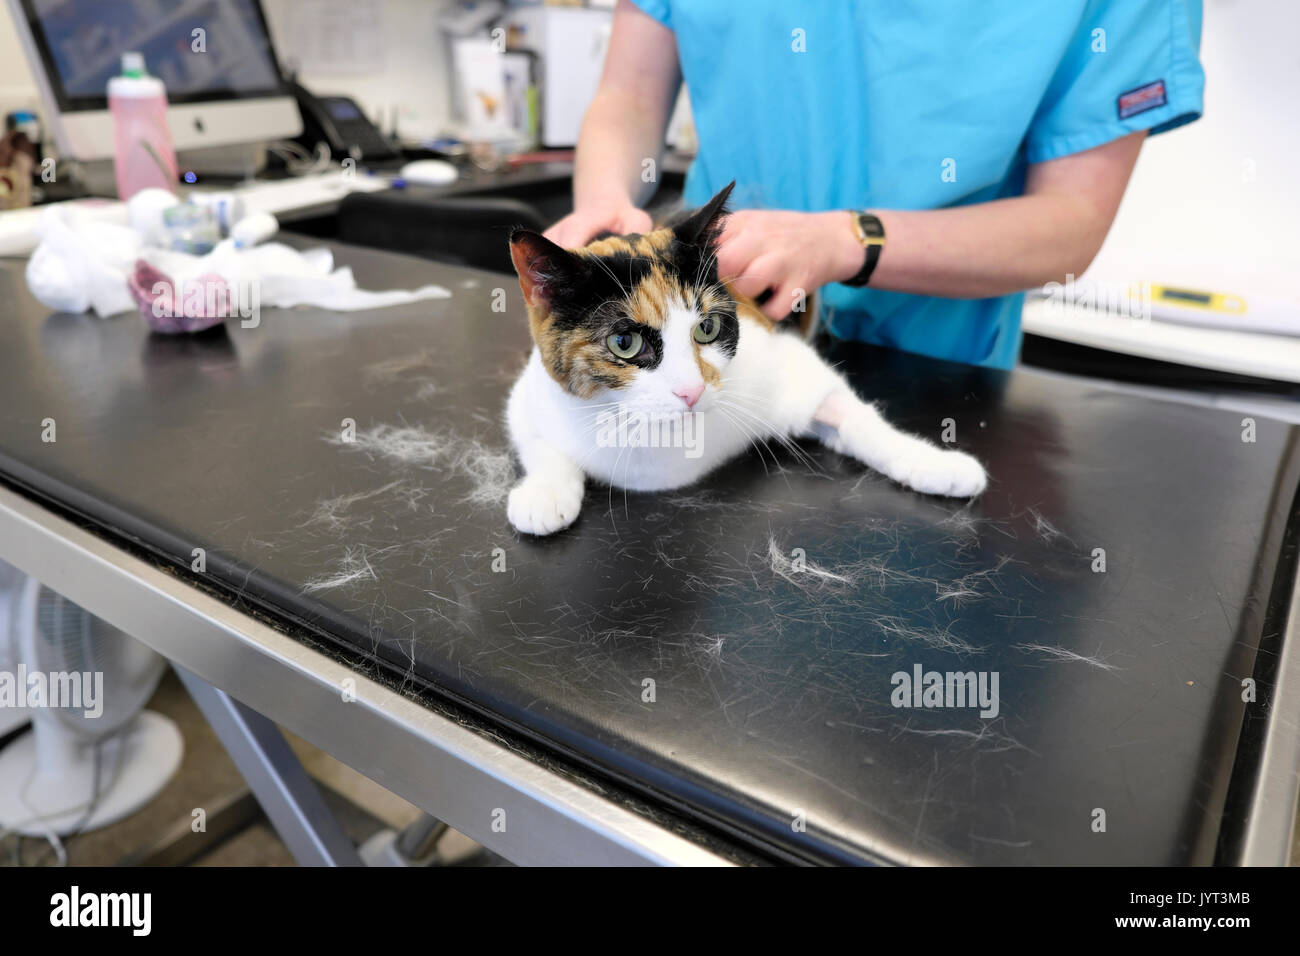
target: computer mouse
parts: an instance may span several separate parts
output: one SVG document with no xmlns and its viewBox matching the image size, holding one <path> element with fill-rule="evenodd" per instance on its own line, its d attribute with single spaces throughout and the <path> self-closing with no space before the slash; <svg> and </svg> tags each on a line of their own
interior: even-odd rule
<svg viewBox="0 0 1300 956">
<path fill-rule="evenodd" d="M 424 185 L 445 185 L 455 182 L 458 177 L 458 172 L 455 166 L 446 161 L 433 159 L 422 159 L 410 162 L 404 165 L 399 172 L 399 177 L 410 183 Z"/>
</svg>

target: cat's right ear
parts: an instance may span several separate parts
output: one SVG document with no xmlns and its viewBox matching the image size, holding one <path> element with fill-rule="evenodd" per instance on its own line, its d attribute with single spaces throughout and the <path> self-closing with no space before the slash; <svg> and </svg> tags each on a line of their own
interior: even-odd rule
<svg viewBox="0 0 1300 956">
<path fill-rule="evenodd" d="M 707 203 L 673 226 L 676 238 L 684 243 L 701 247 L 710 247 L 716 242 L 722 231 L 723 220 L 729 213 L 727 202 L 736 184 L 735 179 L 722 189 Z"/>
<path fill-rule="evenodd" d="M 520 228 L 512 232 L 510 238 L 511 256 L 525 300 L 531 306 L 548 306 L 554 302 L 559 292 L 570 287 L 578 272 L 578 257 L 534 231 Z"/>
</svg>

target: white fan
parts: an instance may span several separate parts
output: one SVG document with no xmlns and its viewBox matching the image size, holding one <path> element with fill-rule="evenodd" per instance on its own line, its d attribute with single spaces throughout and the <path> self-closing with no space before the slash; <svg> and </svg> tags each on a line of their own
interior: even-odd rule
<svg viewBox="0 0 1300 956">
<path fill-rule="evenodd" d="M 0 753 L 0 829 L 29 835 L 50 837 L 102 827 L 135 812 L 155 797 L 178 768 L 183 748 L 181 735 L 172 720 L 144 709 L 166 667 L 166 661 L 150 649 L 31 578 L 19 575 L 16 587 L 10 588 L 7 636 L 0 630 L 0 661 L 7 657 L 16 676 L 37 674 L 50 688 L 45 701 L 27 711 L 34 726 Z M 79 681 L 83 690 L 79 700 L 70 700 Z"/>
<path fill-rule="evenodd" d="M 14 604 L 20 594 L 25 575 L 8 563 L 0 561 L 0 680 L 13 680 L 17 670 L 17 661 L 14 656 L 11 641 L 6 638 Z M 0 738 L 30 721 L 30 711 L 17 696 L 12 700 L 5 699 L 0 689 Z"/>
</svg>

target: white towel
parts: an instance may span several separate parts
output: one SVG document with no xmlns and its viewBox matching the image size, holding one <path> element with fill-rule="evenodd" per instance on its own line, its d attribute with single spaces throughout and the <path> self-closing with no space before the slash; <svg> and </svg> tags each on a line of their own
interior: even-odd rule
<svg viewBox="0 0 1300 956">
<path fill-rule="evenodd" d="M 308 305 L 333 311 L 355 311 L 450 297 L 450 291 L 432 283 L 413 290 L 370 291 L 358 289 L 350 268 L 335 268 L 331 251 L 324 248 L 300 251 L 278 242 L 240 249 L 231 238 L 221 241 L 208 255 L 196 256 L 146 244 L 145 235 L 155 239 L 160 233 L 148 223 L 162 213 L 156 196 L 141 193 L 127 206 L 137 213 L 129 216 L 133 226 L 78 217 L 73 210 L 55 206 L 44 212 L 36 228 L 41 239 L 25 270 L 29 289 L 48 308 L 70 312 L 92 310 L 102 318 L 139 307 L 151 325 L 165 331 L 195 331 L 221 321 L 225 315 L 206 315 L 201 307 L 189 319 L 209 319 L 173 325 L 154 322 L 155 290 L 160 279 L 172 283 L 167 293 L 180 306 L 188 289 L 220 281 L 233 293 L 248 295 L 250 290 L 261 307 L 288 307 Z"/>
</svg>

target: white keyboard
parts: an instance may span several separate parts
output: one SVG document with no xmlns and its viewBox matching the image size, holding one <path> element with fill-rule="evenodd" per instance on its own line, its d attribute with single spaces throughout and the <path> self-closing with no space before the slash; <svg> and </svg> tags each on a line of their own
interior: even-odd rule
<svg viewBox="0 0 1300 956">
<path fill-rule="evenodd" d="M 282 180 L 244 184 L 233 190 L 243 201 L 246 212 L 266 212 L 276 215 L 289 211 L 336 202 L 352 191 L 371 192 L 388 188 L 390 184 L 387 178 L 355 172 L 334 171 L 322 174 Z"/>
</svg>

